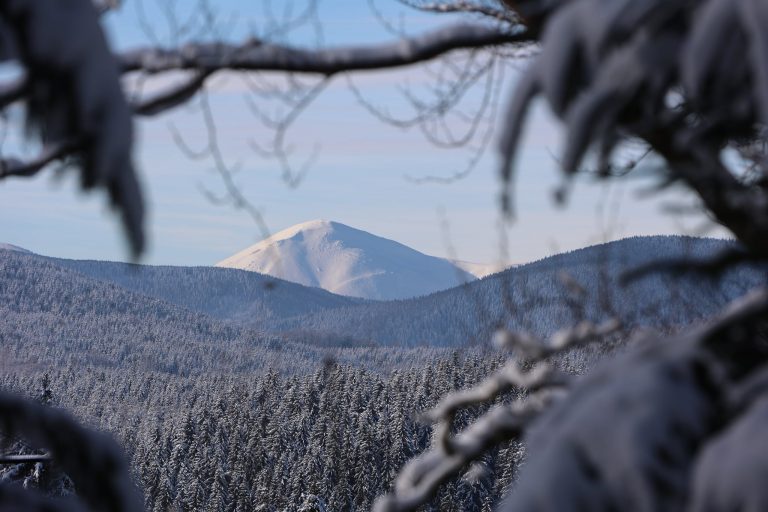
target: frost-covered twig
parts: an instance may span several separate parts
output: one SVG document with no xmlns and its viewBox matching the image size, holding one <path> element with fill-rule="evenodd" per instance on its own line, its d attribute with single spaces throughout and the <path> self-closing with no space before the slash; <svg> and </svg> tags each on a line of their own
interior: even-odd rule
<svg viewBox="0 0 768 512">
<path fill-rule="evenodd" d="M 504 367 L 474 387 L 452 393 L 442 399 L 438 405 L 424 414 L 424 418 L 432 422 L 450 422 L 456 412 L 467 407 L 490 402 L 502 394 L 515 388 L 533 392 L 545 387 L 558 386 L 566 386 L 570 380 L 568 376 L 553 369 L 550 365 L 543 363 L 535 365 L 530 371 L 523 372 L 515 361 L 509 361 Z"/>
<path fill-rule="evenodd" d="M 395 483 L 394 493 L 379 498 L 374 507 L 374 512 L 402 512 L 414 510 L 428 501 L 442 484 L 456 475 L 470 463 L 480 457 L 488 450 L 502 441 L 518 437 L 524 429 L 548 404 L 550 397 L 546 395 L 521 402 L 495 407 L 480 418 L 452 440 L 452 449 L 449 454 L 440 447 L 435 448 L 411 461 L 402 470 Z"/>
<path fill-rule="evenodd" d="M 457 412 L 465 408 L 480 404 L 489 403 L 506 392 L 516 389 L 524 390 L 528 393 L 534 393 L 540 390 L 567 386 L 570 381 L 569 376 L 554 369 L 546 363 L 537 364 L 529 372 L 523 372 L 515 361 L 509 361 L 503 368 L 479 384 L 469 389 L 458 391 L 447 396 L 435 407 L 424 414 L 425 419 L 435 424 L 435 439 L 445 454 L 452 455 L 458 450 L 457 440 L 452 437 L 454 418 Z"/>
<path fill-rule="evenodd" d="M 768 294 L 765 289 L 759 289 L 734 302 L 712 321 L 669 339 L 658 339 L 620 357 L 587 376 L 572 388 L 567 400 L 560 401 L 538 419 L 526 436 L 527 463 L 513 491 L 500 510 L 507 512 L 528 510 L 557 511 L 563 503 L 585 503 L 590 510 L 634 510 L 640 503 L 643 510 L 687 510 L 688 486 L 701 448 L 721 427 L 728 414 L 727 399 L 731 385 L 751 373 L 766 357 L 766 349 L 759 337 L 768 313 Z"/>
<path fill-rule="evenodd" d="M 442 483 L 453 477 L 497 443 L 520 437 L 552 400 L 551 387 L 560 388 L 568 383 L 568 378 L 544 365 L 535 365 L 528 374 L 522 373 L 512 363 L 473 389 L 449 394 L 441 403 L 426 415 L 430 420 L 441 422 L 435 447 L 407 465 L 398 478 L 393 494 L 380 499 L 377 506 L 379 511 L 401 511 L 414 510 L 428 501 Z M 733 304 L 715 321 L 688 334 L 685 342 L 678 345 L 670 341 L 655 345 L 652 350 L 670 352 L 662 357 L 649 357 L 642 352 L 627 362 L 622 360 L 605 371 L 611 378 L 596 376 L 575 389 L 582 389 L 574 400 L 585 400 L 596 407 L 606 407 L 599 395 L 590 393 L 599 388 L 602 392 L 628 396 L 648 392 L 654 394 L 663 393 L 668 379 L 676 380 L 687 374 L 703 380 L 690 383 L 691 389 L 680 391 L 669 388 L 670 395 L 657 406 L 665 411 L 672 406 L 677 391 L 690 398 L 692 407 L 699 400 L 703 411 L 707 410 L 701 397 L 685 393 L 707 393 L 697 389 L 711 377 L 697 374 L 699 359 L 706 358 L 700 351 L 730 351 L 738 355 L 744 347 L 732 346 L 734 340 L 726 331 L 743 322 L 759 320 L 768 308 L 768 294 L 762 289 Z M 614 333 L 621 325 L 614 319 L 598 325 L 583 323 L 570 330 L 559 332 L 545 350 L 532 350 L 536 339 L 529 336 L 508 337 L 507 346 L 524 347 L 528 356 L 547 357 L 594 340 L 599 336 Z M 488 402 L 515 386 L 528 387 L 529 395 L 511 405 L 503 405 L 493 409 L 457 436 L 450 438 L 450 423 L 457 411 L 463 408 Z M 632 410 L 635 398 L 620 398 L 617 403 L 627 413 Z M 586 414 L 590 421 L 596 421 L 598 414 Z M 607 435 L 599 429 L 588 435 Z M 703 423 L 696 436 L 702 437 Z M 627 428 L 633 428 L 631 421 L 627 419 Z M 580 422 L 573 428 L 582 429 Z M 590 423 L 583 428 L 593 429 Z M 604 455 L 610 459 L 614 453 Z"/>
<path fill-rule="evenodd" d="M 581 321 L 574 326 L 558 330 L 546 341 L 526 332 L 517 332 L 505 330 L 498 331 L 494 337 L 494 344 L 500 348 L 519 351 L 522 357 L 531 360 L 540 360 L 577 347 L 597 341 L 601 341 L 604 337 L 615 333 L 621 329 L 622 325 L 618 319 L 612 318 L 598 324 L 588 321 Z"/>
<path fill-rule="evenodd" d="M 447 394 L 437 406 L 424 414 L 424 418 L 435 424 L 435 446 L 428 452 L 410 462 L 402 471 L 396 482 L 394 493 L 379 499 L 376 510 L 380 512 L 414 510 L 428 501 L 440 486 L 500 442 L 518 437 L 524 429 L 556 397 L 556 391 L 566 389 L 571 381 L 570 376 L 554 368 L 542 360 L 613 333 L 621 326 L 613 319 L 596 326 L 588 322 L 582 322 L 572 329 L 560 331 L 547 342 L 528 335 L 516 335 L 503 330 L 499 335 L 501 346 L 508 348 L 523 348 L 522 355 L 534 363 L 529 371 L 523 371 L 514 359 L 475 387 Z M 525 397 L 510 404 L 503 404 L 492 409 L 458 435 L 452 436 L 453 420 L 457 412 L 468 407 L 490 403 L 504 393 L 516 388 L 527 393 Z"/>
</svg>

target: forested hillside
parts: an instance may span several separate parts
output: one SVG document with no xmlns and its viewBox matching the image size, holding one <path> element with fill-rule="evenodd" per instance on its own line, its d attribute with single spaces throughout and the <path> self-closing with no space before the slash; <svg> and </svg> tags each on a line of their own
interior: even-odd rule
<svg viewBox="0 0 768 512">
<path fill-rule="evenodd" d="M 621 274 L 654 258 L 709 257 L 730 246 L 729 242 L 673 237 L 634 238 L 561 255 L 500 273 L 468 285 L 414 300 L 383 302 L 353 300 L 244 271 L 212 268 L 140 267 L 115 263 L 59 260 L 16 251 L 0 251 L 0 338 L 3 348 L 0 387 L 42 397 L 43 374 L 50 374 L 49 401 L 116 435 L 131 457 L 135 480 L 145 493 L 147 510 L 278 511 L 369 510 L 375 497 L 390 490 L 392 479 L 407 459 L 431 446 L 431 428 L 417 417 L 448 391 L 472 385 L 502 363 L 502 354 L 489 350 L 490 334 L 503 323 L 544 335 L 580 316 L 595 319 L 618 315 L 628 326 L 610 344 L 572 351 L 558 362 L 567 372 L 582 373 L 625 340 L 634 325 L 667 329 L 696 321 L 765 277 L 758 268 L 735 269 L 719 283 L 692 276 L 653 275 L 623 288 L 615 286 Z M 474 477 L 445 486 L 428 510 L 491 511 L 513 478 L 522 453 L 518 445 L 507 445 L 485 456 Z M 32 465 L 6 467 L 0 477 L 70 492 L 65 478 L 41 474 Z M 460 429 L 483 411 L 471 408 L 456 420 Z M 25 453 L 24 445 L 15 444 L 14 453 Z"/>
<path fill-rule="evenodd" d="M 108 369 L 83 373 L 69 365 L 50 371 L 51 403 L 68 409 L 87 422 L 116 435 L 130 457 L 136 482 L 143 489 L 147 511 L 338 511 L 368 511 L 375 497 L 390 489 L 393 478 L 407 460 L 430 446 L 431 428 L 417 420 L 419 412 L 434 405 L 445 392 L 475 383 L 500 364 L 501 358 L 453 357 L 419 370 L 394 371 L 390 377 L 348 366 L 328 365 L 307 376 L 282 377 L 273 371 L 258 377 L 229 376 L 185 377 L 166 374 Z M 509 444 L 487 456 L 476 481 L 464 480 L 444 489 L 428 511 L 490 511 L 512 479 L 521 454 L 519 445 Z M 41 394 L 42 372 L 17 371 L 0 375 L 0 388 L 18 390 L 36 397 Z M 48 485 L 55 494 L 72 492 L 56 475 L 37 475 L 32 465 L 12 467 L 13 474 L 0 472 L 0 478 L 26 479 L 27 486 Z M 480 410 L 459 417 L 456 425 L 463 426 L 476 417 Z M 16 445 L 15 452 L 24 452 L 23 445 Z"/>
<path fill-rule="evenodd" d="M 84 367 L 129 368 L 142 371 L 155 371 L 186 375 L 212 372 L 235 373 L 260 373 L 269 368 L 282 372 L 301 373 L 313 371 L 321 361 L 329 358 L 370 367 L 386 369 L 401 366 L 404 359 L 416 362 L 434 359 L 435 351 L 426 348 L 410 351 L 378 349 L 362 341 L 353 341 L 340 337 L 309 336 L 302 332 L 271 334 L 233 322 L 226 322 L 172 303 L 130 291 L 118 285 L 89 277 L 60 265 L 56 261 L 11 251 L 0 251 L 0 312 L 4 320 L 0 325 L 0 338 L 3 363 L 13 365 L 32 365 L 43 367 L 68 363 Z M 246 274 L 240 271 L 229 271 L 231 275 Z"/>
<path fill-rule="evenodd" d="M 333 294 L 318 288 L 304 286 L 254 272 L 214 267 L 188 267 L 133 265 L 113 262 L 49 259 L 54 263 L 103 281 L 116 284 L 128 290 L 136 292 L 224 320 L 232 320 L 264 329 L 277 319 L 327 310 L 332 308 L 361 304 L 362 300 Z"/>
<path fill-rule="evenodd" d="M 689 259 L 702 260 L 712 257 L 734 244 L 721 240 L 671 236 L 631 238 L 561 254 L 507 270 L 457 288 L 411 300 L 373 303 L 359 306 L 347 306 L 316 314 L 305 315 L 280 322 L 280 328 L 301 327 L 322 332 L 335 332 L 354 337 L 369 337 L 382 344 L 426 344 L 434 346 L 465 346 L 469 343 L 485 344 L 496 328 L 505 325 L 514 330 L 522 329 L 544 336 L 584 318 L 595 321 L 609 317 L 619 317 L 628 327 L 641 326 L 664 328 L 685 325 L 711 314 L 766 279 L 765 269 L 747 266 L 733 268 L 719 280 L 709 279 L 698 274 L 676 275 L 669 273 L 651 273 L 627 283 L 621 281 L 625 273 L 654 261 Z"/>
<path fill-rule="evenodd" d="M 462 286 L 420 298 L 398 301 L 363 301 L 245 271 L 205 267 L 140 266 L 107 262 L 63 260 L 10 251 L 0 251 L 0 284 L 5 291 L 29 278 L 35 285 L 24 291 L 21 303 L 42 314 L 48 310 L 61 318 L 72 318 L 66 326 L 50 325 L 47 334 L 70 339 L 77 333 L 98 334 L 105 326 L 82 328 L 96 312 L 100 318 L 115 314 L 136 318 L 131 321 L 119 321 L 121 327 L 106 334 L 106 339 L 144 340 L 159 339 L 199 340 L 201 333 L 209 340 L 266 340 L 296 341 L 316 346 L 420 346 L 461 347 L 486 344 L 495 329 L 502 325 L 546 335 L 582 317 L 595 320 L 611 316 L 619 317 L 629 326 L 674 327 L 706 316 L 765 279 L 765 271 L 747 265 L 730 270 L 718 283 L 693 275 L 653 273 L 626 284 L 620 283 L 623 273 L 655 260 L 687 258 L 704 260 L 733 245 L 730 241 L 664 236 L 632 238 L 562 254 L 511 269 Z M 169 336 L 170 325 L 178 325 L 184 335 Z M 154 325 L 165 318 L 179 318 L 179 322 L 164 321 L 162 326 Z M 65 298 L 62 304 L 54 304 L 60 292 Z M 45 318 L 35 329 L 45 329 Z M 131 304 L 137 309 L 123 312 Z"/>
</svg>

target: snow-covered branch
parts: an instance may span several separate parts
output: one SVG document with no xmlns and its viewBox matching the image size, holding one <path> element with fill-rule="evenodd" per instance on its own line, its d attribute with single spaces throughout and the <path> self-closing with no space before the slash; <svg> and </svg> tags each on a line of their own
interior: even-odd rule
<svg viewBox="0 0 768 512">
<path fill-rule="evenodd" d="M 74 0 L 64 3 L 33 0 L 0 3 L 1 39 L 12 42 L 13 51 L 3 48 L 6 58 L 12 54 L 17 56 L 24 75 L 20 80 L 5 85 L 0 93 L 0 106 L 22 98 L 26 106 L 27 124 L 39 137 L 45 148 L 42 155 L 28 163 L 12 160 L 4 162 L 1 176 L 32 175 L 54 159 L 71 154 L 76 157 L 81 171 L 81 182 L 84 188 L 101 187 L 107 191 L 113 205 L 119 208 L 134 253 L 139 254 L 143 248 L 143 202 L 132 163 L 133 131 L 131 114 L 121 87 L 119 70 L 99 23 L 99 15 L 90 0 Z"/>
<path fill-rule="evenodd" d="M 752 257 L 768 257 L 768 188 L 743 183 L 728 168 L 720 158 L 718 146 L 707 146 L 702 142 L 687 144 L 683 143 L 689 131 L 676 125 L 672 127 L 658 126 L 643 133 L 657 153 L 665 157 L 669 165 L 672 178 L 681 181 L 698 194 L 703 203 L 718 221 L 732 231 L 751 253 Z"/>
<path fill-rule="evenodd" d="M 699 510 L 687 508 L 688 486 L 700 450 L 721 427 L 721 422 L 729 416 L 727 400 L 731 386 L 749 374 L 765 357 L 765 347 L 755 342 L 768 312 L 768 293 L 763 288 L 733 303 L 712 322 L 669 339 L 658 339 L 611 362 L 584 378 L 572 391 L 567 400 L 560 401 L 538 419 L 526 436 L 528 461 L 515 487 L 501 511 L 559 510 L 562 503 L 585 503 L 590 510 L 615 510 L 636 509 L 641 502 L 646 510 Z"/>
<path fill-rule="evenodd" d="M 127 465 L 117 444 L 105 435 L 84 428 L 64 412 L 29 401 L 16 396 L 0 393 L 0 424 L 3 436 L 23 438 L 36 448 L 45 449 L 76 485 L 79 498 L 94 511 L 137 512 L 142 509 L 138 493 L 132 482 Z M 74 502 L 70 508 L 65 502 L 59 510 L 83 510 Z M 29 503 L 50 503 L 44 498 L 31 496 Z M 0 509 L 4 495 L 8 496 L 9 490 L 0 485 Z M 50 510 L 50 508 L 31 508 L 26 510 Z"/>
<path fill-rule="evenodd" d="M 587 321 L 580 322 L 574 326 L 559 330 L 552 335 L 549 340 L 544 340 L 525 332 L 516 332 L 504 330 L 498 331 L 494 338 L 494 344 L 500 348 L 519 352 L 520 356 L 529 360 L 541 360 L 559 353 L 597 341 L 601 341 L 605 337 L 618 331 L 623 326 L 617 318 L 611 318 L 599 324 Z"/>
<path fill-rule="evenodd" d="M 621 143 L 630 138 L 641 139 L 669 163 L 668 182 L 681 181 L 697 193 L 718 222 L 727 227 L 756 255 L 768 255 L 768 193 L 761 179 L 747 183 L 722 160 L 721 148 L 745 139 L 757 138 L 768 119 L 768 60 L 765 53 L 765 36 L 758 20 L 768 20 L 768 8 L 764 2 L 710 0 L 702 3 L 656 0 L 641 3 L 619 3 L 609 10 L 598 0 L 552 1 L 510 0 L 505 2 L 528 21 L 534 18 L 540 27 L 542 50 L 519 83 L 513 95 L 500 144 L 502 178 L 509 183 L 528 107 L 533 99 L 541 94 L 568 130 L 561 164 L 566 177 L 575 173 L 591 146 L 598 150 L 598 160 L 606 166 Z M 506 190 L 501 201 L 511 214 L 510 192 Z"/>
<path fill-rule="evenodd" d="M 434 408 L 425 413 L 423 417 L 432 422 L 448 422 L 458 411 L 467 407 L 492 401 L 502 394 L 515 388 L 533 392 L 545 387 L 560 386 L 566 386 L 570 380 L 568 376 L 555 370 L 550 365 L 542 364 L 535 365 L 529 372 L 523 372 L 514 361 L 510 361 L 500 370 L 476 386 L 450 394 L 446 397 Z"/>
<path fill-rule="evenodd" d="M 483 416 L 452 440 L 453 450 L 449 453 L 440 448 L 434 449 L 411 461 L 403 468 L 395 483 L 394 493 L 378 499 L 373 510 L 377 512 L 402 512 L 415 510 L 429 500 L 443 483 L 455 476 L 470 463 L 501 442 L 521 435 L 525 428 L 549 403 L 548 397 L 538 397 L 522 402 L 495 407 Z"/>
<path fill-rule="evenodd" d="M 436 443 L 433 449 L 409 463 L 399 476 L 392 495 L 379 499 L 378 511 L 412 511 L 428 501 L 440 485 L 456 475 L 498 443 L 524 437 L 529 447 L 530 461 L 516 491 L 502 510 L 530 510 L 535 504 L 545 506 L 541 510 L 556 510 L 564 494 L 569 502 L 608 502 L 615 510 L 646 499 L 655 511 L 681 505 L 684 496 L 680 486 L 686 482 L 696 450 L 715 430 L 720 405 L 728 392 L 728 383 L 749 373 L 755 362 L 744 365 L 744 360 L 763 360 L 765 350 L 752 342 L 768 311 L 768 291 L 760 289 L 730 305 L 716 320 L 674 338 L 644 343 L 642 348 L 616 360 L 575 384 L 565 399 L 552 403 L 553 391 L 569 384 L 570 379 L 540 363 L 524 374 L 512 362 L 474 388 L 450 394 L 425 417 L 440 422 Z M 450 422 L 459 409 L 493 401 L 504 392 L 519 386 L 529 394 L 516 402 L 495 407 L 464 431 L 451 438 Z M 572 333 L 559 333 L 561 351 L 592 339 L 598 333 L 610 334 L 616 330 L 615 322 L 607 322 L 600 327 L 575 327 Z M 637 488 L 624 486 L 622 478 L 638 479 Z M 650 463 L 659 448 L 670 455 Z M 656 488 L 660 478 L 664 489 L 671 490 L 668 495 Z M 522 346 L 529 347 L 530 337 L 521 336 L 526 340 Z M 595 478 L 601 479 L 601 485 L 594 485 Z M 553 354 L 545 349 L 540 356 Z"/>
<path fill-rule="evenodd" d="M 514 359 L 492 375 L 474 387 L 448 394 L 438 405 L 424 414 L 424 419 L 436 424 L 434 448 L 410 462 L 401 472 L 396 481 L 394 493 L 379 500 L 375 510 L 381 512 L 414 510 L 428 501 L 443 483 L 455 476 L 493 447 L 502 442 L 520 437 L 531 422 L 552 403 L 555 398 L 571 384 L 572 377 L 560 371 L 542 360 L 613 333 L 620 324 L 612 320 L 598 326 L 585 322 L 569 330 L 558 331 L 551 340 L 537 340 L 529 335 L 517 335 L 503 330 L 499 335 L 501 348 L 522 349 L 520 355 L 533 363 L 529 370 L 523 371 Z M 491 403 L 505 393 L 514 390 L 522 391 L 526 395 L 512 403 L 497 405 L 456 436 L 452 435 L 454 417 L 461 410 L 473 406 Z M 533 349 L 537 343 L 541 348 Z"/>
</svg>

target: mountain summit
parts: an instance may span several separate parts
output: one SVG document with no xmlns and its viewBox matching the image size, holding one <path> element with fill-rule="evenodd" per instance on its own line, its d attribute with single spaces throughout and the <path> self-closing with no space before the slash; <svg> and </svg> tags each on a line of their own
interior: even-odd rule
<svg viewBox="0 0 768 512">
<path fill-rule="evenodd" d="M 444 259 L 427 255 L 401 244 L 337 222 L 321 220 L 314 220 L 290 227 L 216 264 L 216 266 L 234 268 L 258 272 L 304 285 L 318 287 L 340 295 L 381 300 L 402 299 L 425 295 L 474 280 L 475 276 Z"/>
</svg>

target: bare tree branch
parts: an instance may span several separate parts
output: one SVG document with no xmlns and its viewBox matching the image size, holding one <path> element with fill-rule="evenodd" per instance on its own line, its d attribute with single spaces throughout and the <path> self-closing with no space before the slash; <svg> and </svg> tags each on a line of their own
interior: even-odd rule
<svg viewBox="0 0 768 512">
<path fill-rule="evenodd" d="M 204 86 L 205 82 L 212 72 L 203 71 L 197 73 L 191 78 L 182 84 L 141 102 L 132 106 L 134 114 L 145 116 L 153 116 L 183 104 L 191 98 Z"/>
<path fill-rule="evenodd" d="M 0 455 L 0 464 L 17 464 L 28 463 L 45 462 L 49 462 L 53 460 L 51 456 L 47 454 L 31 454 L 27 455 Z"/>
<path fill-rule="evenodd" d="M 515 12 L 511 10 L 480 3 L 463 0 L 458 0 L 446 2 L 419 2 L 412 0 L 398 0 L 402 3 L 417 10 L 434 13 L 462 13 L 479 14 L 492 19 L 499 21 L 511 23 L 522 23 L 521 19 Z"/>
<path fill-rule="evenodd" d="M 167 50 L 156 48 L 148 48 L 129 51 L 118 57 L 123 72 L 142 71 L 149 73 L 157 73 L 175 70 L 203 70 L 212 72 L 222 70 L 251 71 L 285 71 L 331 75 L 346 71 L 357 71 L 400 67 L 430 60 L 449 51 L 530 42 L 530 38 L 525 31 L 506 31 L 483 25 L 455 24 L 412 38 L 388 44 L 315 50 L 300 49 L 282 45 L 269 44 L 258 40 L 250 40 L 241 45 L 233 45 L 224 43 L 192 44 L 180 49 Z"/>
<path fill-rule="evenodd" d="M 756 255 L 763 257 L 768 256 L 768 191 L 760 187 L 744 184 L 733 175 L 721 160 L 716 143 L 708 150 L 701 144 L 691 144 L 679 139 L 680 130 L 674 125 L 658 126 L 644 133 L 645 139 L 650 143 L 654 150 L 665 158 L 670 166 L 671 176 L 682 181 L 699 195 L 703 203 L 719 222 L 730 230 Z"/>
<path fill-rule="evenodd" d="M 0 179 L 11 177 L 32 177 L 42 170 L 44 167 L 53 162 L 74 154 L 81 150 L 81 145 L 73 140 L 52 144 L 42 150 L 40 154 L 31 160 L 25 161 L 15 158 L 4 158 L 0 159 Z"/>
</svg>

